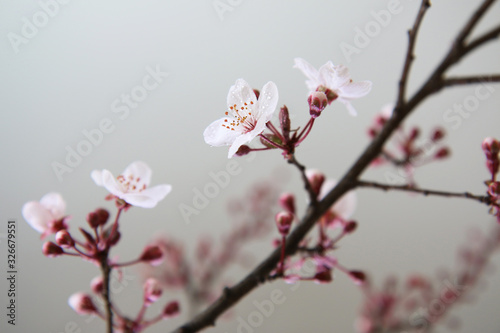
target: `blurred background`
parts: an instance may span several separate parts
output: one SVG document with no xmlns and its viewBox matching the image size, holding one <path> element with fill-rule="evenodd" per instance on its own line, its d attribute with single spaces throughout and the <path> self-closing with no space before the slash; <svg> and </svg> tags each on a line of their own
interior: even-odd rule
<svg viewBox="0 0 500 333">
<path fill-rule="evenodd" d="M 234 158 L 242 170 L 202 209 L 187 220 L 181 213 L 182 204 L 192 206 L 196 191 L 213 181 L 210 175 L 227 169 L 227 148 L 211 148 L 203 142 L 203 129 L 225 112 L 227 92 L 236 79 L 243 78 L 258 90 L 268 81 L 275 81 L 279 91 L 279 105 L 288 105 L 294 127 L 302 126 L 308 121 L 307 92 L 304 75 L 292 66 L 294 57 L 302 57 L 317 68 L 328 61 L 348 66 L 354 81 L 371 80 L 374 87 L 369 95 L 353 102 L 359 116 L 352 118 L 341 103 L 333 103 L 318 120 L 307 140 L 299 147 L 296 156 L 307 167 L 320 169 L 329 177 L 339 179 L 369 142 L 366 130 L 383 105 L 394 101 L 407 43 L 407 33 L 417 13 L 418 0 L 327 1 L 199 0 L 195 1 L 119 0 L 100 1 L 54 0 L 27 1 L 0 0 L 0 61 L 3 70 L 0 76 L 0 136 L 1 148 L 0 235 L 6 236 L 8 219 L 17 219 L 17 326 L 6 324 L 7 280 L 0 278 L 1 332 L 103 332 L 102 320 L 77 315 L 67 304 L 68 296 L 77 291 L 90 291 L 89 281 L 98 274 L 98 268 L 82 260 L 67 257 L 52 259 L 42 256 L 40 235 L 22 220 L 21 207 L 27 201 L 38 200 L 49 191 L 61 192 L 67 203 L 67 213 L 72 216 L 70 231 L 86 225 L 85 215 L 99 206 L 113 210 L 113 202 L 103 201 L 107 191 L 96 186 L 89 176 L 92 170 L 105 168 L 117 175 L 132 161 L 143 160 L 153 169 L 152 184 L 170 183 L 174 190 L 154 209 L 133 208 L 121 218 L 122 241 L 111 254 L 125 260 L 133 259 L 154 236 L 161 233 L 182 241 L 187 252 L 192 253 L 199 239 L 209 235 L 216 240 L 234 226 L 227 214 L 228 199 L 242 196 L 254 182 L 279 178 L 281 189 L 297 193 L 299 214 L 303 214 L 306 198 L 297 170 L 286 164 L 279 151 L 257 153 L 254 158 Z M 366 271 L 377 285 L 391 274 L 402 279 L 415 271 L 432 277 L 441 268 L 454 269 L 458 250 L 474 227 L 487 232 L 496 224 L 485 205 L 462 199 L 435 198 L 366 189 L 357 191 L 358 206 L 353 217 L 359 222 L 359 230 L 342 241 L 336 256 L 344 266 Z M 488 173 L 480 143 L 487 136 L 499 137 L 500 85 L 488 85 L 492 93 L 462 114 L 454 108 L 475 94 L 475 86 L 448 89 L 427 100 L 407 120 L 407 125 L 419 125 L 427 134 L 438 124 L 447 131 L 446 144 L 452 148 L 451 158 L 416 169 L 415 179 L 421 187 L 483 194 Z M 354 332 L 354 322 L 362 304 L 362 292 L 345 275 L 336 273 L 334 282 L 326 286 L 303 282 L 295 289 L 279 280 L 256 289 L 207 332 L 245 332 L 238 320 L 256 311 L 255 303 L 269 298 L 273 290 L 279 289 L 286 299 L 251 332 Z M 455 35 L 480 1 L 436 1 L 425 17 L 416 48 L 416 58 L 409 83 L 409 94 L 416 90 L 447 51 Z M 498 254 L 470 304 L 457 304 L 451 313 L 460 318 L 459 332 L 499 332 L 500 326 L 498 316 L 500 279 L 494 269 L 500 262 Z M 500 44 L 496 42 L 477 51 L 451 70 L 456 75 L 499 73 Z M 135 268 L 125 269 L 126 278 L 113 297 L 124 313 L 135 315 L 141 300 L 141 276 Z M 246 267 L 234 267 L 224 279 L 234 283 L 271 251 L 274 229 L 269 236 L 247 245 L 254 260 Z M 385 182 L 398 172 L 388 166 L 366 171 L 363 178 Z M 474 32 L 474 36 L 499 23 L 500 7 L 497 3 Z M 184 312 L 179 317 L 152 327 L 148 332 L 167 332 L 188 320 Z M 109 131 L 85 151 L 85 134 L 99 128 Z M 6 276 L 6 242 L 0 239 L 2 276 Z M 178 299 L 184 304 L 182 293 L 166 293 L 161 300 Z M 68 157 L 80 147 L 87 156 Z M 436 332 L 449 332 L 445 324 Z"/>
</svg>

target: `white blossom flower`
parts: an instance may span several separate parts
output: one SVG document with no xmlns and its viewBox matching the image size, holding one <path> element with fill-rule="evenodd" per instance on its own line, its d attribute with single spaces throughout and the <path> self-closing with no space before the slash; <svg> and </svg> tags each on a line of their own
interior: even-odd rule
<svg viewBox="0 0 500 333">
<path fill-rule="evenodd" d="M 39 202 L 33 201 L 25 203 L 22 208 L 22 214 L 24 218 L 30 226 L 40 233 L 42 233 L 42 238 L 44 238 L 47 234 L 54 233 L 62 229 L 67 228 L 64 221 L 65 217 L 66 204 L 60 193 L 51 192 L 42 197 Z"/>
<path fill-rule="evenodd" d="M 370 92 L 372 85 L 370 81 L 353 82 L 349 74 L 348 68 L 342 65 L 335 65 L 330 61 L 329 61 L 318 69 L 317 71 L 313 66 L 303 59 L 299 58 L 295 58 L 295 63 L 294 67 L 302 71 L 305 76 L 307 77 L 306 84 L 311 93 L 318 90 L 326 93 L 330 102 L 336 99 L 345 104 L 351 115 L 357 115 L 356 111 L 349 101 L 365 96 Z M 332 98 L 331 92 L 334 94 Z"/>
<path fill-rule="evenodd" d="M 243 145 L 249 142 L 264 131 L 267 122 L 270 121 L 278 103 L 278 93 L 276 85 L 272 82 L 265 84 L 261 91 L 258 100 L 253 90 L 245 80 L 239 78 L 230 89 L 227 98 L 228 109 L 225 113 L 226 116 L 210 124 L 204 131 L 204 138 L 206 143 L 212 146 L 230 146 L 227 158 L 231 158 L 238 150 Z"/>
<path fill-rule="evenodd" d="M 152 172 L 148 165 L 141 161 L 137 161 L 132 163 L 126 168 L 122 174 L 115 178 L 111 172 L 105 169 L 101 171 L 96 170 L 92 171 L 91 176 L 97 185 L 105 187 L 110 193 L 131 205 L 144 208 L 152 208 L 171 191 L 171 185 L 163 184 L 148 188 L 151 178 Z"/>
</svg>

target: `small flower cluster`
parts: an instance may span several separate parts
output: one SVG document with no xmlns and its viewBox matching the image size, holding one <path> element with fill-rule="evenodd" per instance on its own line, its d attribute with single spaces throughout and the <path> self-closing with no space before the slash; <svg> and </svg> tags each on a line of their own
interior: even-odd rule
<svg viewBox="0 0 500 333">
<path fill-rule="evenodd" d="M 240 79 L 230 88 L 227 99 L 227 110 L 224 117 L 211 123 L 204 131 L 204 138 L 206 143 L 212 146 L 230 146 L 227 158 L 244 155 L 250 152 L 277 148 L 283 150 L 284 158 L 290 158 L 294 151 L 309 134 L 316 119 L 326 107 L 334 101 L 338 100 L 345 104 L 351 114 L 357 114 L 349 101 L 366 95 L 371 89 L 371 82 L 367 81 L 356 83 L 352 82 L 348 70 L 345 66 L 334 66 L 330 61 L 317 70 L 304 60 L 297 57 L 295 61 L 295 67 L 301 70 L 309 79 L 305 82 L 310 90 L 308 98 L 309 110 L 311 118 L 303 128 L 292 129 L 288 109 L 285 105 L 280 110 L 279 117 L 280 131 L 272 124 L 271 119 L 278 104 L 278 90 L 274 82 L 268 82 L 260 91 L 252 89 L 246 81 Z M 263 148 L 250 148 L 247 144 L 259 135 Z M 266 128 L 271 132 L 263 133 Z"/>
<path fill-rule="evenodd" d="M 152 208 L 170 192 L 171 185 L 159 185 L 148 189 L 152 171 L 145 163 L 138 161 L 129 165 L 122 174 L 115 178 L 108 170 L 93 171 L 91 175 L 97 185 L 105 187 L 110 193 L 105 199 L 115 199 L 118 211 L 112 224 L 108 224 L 110 214 L 105 208 L 99 208 L 87 214 L 86 221 L 90 229 L 78 228 L 84 240 L 78 239 L 70 233 L 68 222 L 70 218 L 65 214 L 66 204 L 61 195 L 57 193 L 47 193 L 39 202 L 33 201 L 24 204 L 22 211 L 23 217 L 35 230 L 41 233 L 41 239 L 55 233 L 55 241 L 47 241 L 43 244 L 42 253 L 48 257 L 56 257 L 65 255 L 79 257 L 102 268 L 103 275 L 93 280 L 91 284 L 93 292 L 103 298 L 109 297 L 109 278 L 112 270 L 139 263 L 147 263 L 151 265 L 158 265 L 163 259 L 163 253 L 159 246 L 146 246 L 137 259 L 128 262 L 118 263 L 109 259 L 109 252 L 120 241 L 119 220 L 121 213 L 133 206 Z M 132 321 L 122 316 L 113 308 L 116 318 L 113 326 L 124 331 L 132 325 L 134 328 L 133 332 L 138 332 L 162 318 L 167 318 L 178 312 L 178 303 L 169 303 L 161 316 L 153 320 L 145 321 L 143 317 L 146 307 L 156 300 L 161 292 L 151 280 L 145 286 L 145 292 L 143 308 L 136 319 Z M 79 292 L 70 297 L 69 304 L 78 314 L 94 314 L 104 318 L 103 312 L 97 308 L 89 294 Z"/>
<path fill-rule="evenodd" d="M 482 144 L 482 148 L 485 154 L 486 158 L 486 165 L 491 175 L 491 179 L 485 182 L 488 187 L 487 193 L 489 197 L 491 204 L 491 208 L 492 212 L 497 218 L 497 220 L 500 224 L 500 182 L 496 180 L 498 175 L 500 162 L 499 163 L 500 142 L 493 138 L 489 137 L 484 140 Z"/>
<path fill-rule="evenodd" d="M 373 161 L 373 165 L 379 165 L 388 163 L 398 168 L 402 168 L 407 176 L 409 185 L 414 185 L 414 180 L 413 176 L 415 167 L 424 165 L 433 161 L 441 160 L 450 156 L 450 149 L 441 143 L 446 134 L 443 128 L 435 128 L 424 142 L 420 144 L 417 142 L 421 135 L 421 131 L 419 127 L 414 126 L 409 131 L 405 131 L 402 125 L 397 131 L 391 141 L 395 148 L 394 150 L 384 149 L 379 157 Z M 371 139 L 375 138 L 380 132 L 387 122 L 392 117 L 393 105 L 385 105 L 379 114 L 377 114 L 372 124 L 367 131 L 368 135 Z"/>
<path fill-rule="evenodd" d="M 179 314 L 180 308 L 178 301 L 171 301 L 165 305 L 161 313 L 151 319 L 144 319 L 147 308 L 157 301 L 162 295 L 163 291 L 157 280 L 151 278 L 146 281 L 143 286 L 143 300 L 141 308 L 135 318 L 131 319 L 123 316 L 116 310 L 115 313 L 114 327 L 124 332 L 142 332 L 147 328 L 163 319 L 167 320 Z M 78 292 L 70 296 L 68 303 L 75 312 L 81 315 L 94 315 L 98 316 L 104 320 L 106 320 L 105 316 L 101 310 L 97 307 L 92 297 L 89 293 L 82 292 Z M 100 275 L 91 281 L 91 290 L 96 296 L 103 297 L 104 285 L 103 278 Z"/>
<path fill-rule="evenodd" d="M 276 226 L 281 236 L 281 240 L 276 240 L 275 244 L 281 247 L 281 257 L 276 270 L 271 274 L 271 278 L 281 278 L 290 283 L 298 281 L 313 281 L 317 283 L 330 283 L 333 279 L 332 270 L 336 269 L 346 274 L 357 284 L 364 284 L 365 274 L 361 271 L 348 269 L 339 263 L 336 257 L 330 253 L 336 249 L 337 243 L 345 236 L 355 231 L 358 223 L 349 219 L 354 211 L 356 203 L 356 197 L 353 192 L 349 192 L 335 203 L 318 221 L 318 237 L 315 244 L 311 245 L 311 239 L 306 239 L 300 244 L 299 251 L 300 258 L 294 262 L 287 260 L 285 253 L 286 238 L 290 231 L 295 217 L 295 196 L 290 193 L 284 193 L 280 198 L 280 205 L 284 209 L 275 216 Z M 325 178 L 324 174 L 316 170 L 306 170 L 306 174 L 312 189 L 319 200 L 335 187 L 336 181 Z M 313 275 L 304 276 L 302 272 L 307 271 L 306 266 L 309 262 L 315 266 Z M 330 235 L 329 230 L 339 230 L 335 236 Z"/>
</svg>

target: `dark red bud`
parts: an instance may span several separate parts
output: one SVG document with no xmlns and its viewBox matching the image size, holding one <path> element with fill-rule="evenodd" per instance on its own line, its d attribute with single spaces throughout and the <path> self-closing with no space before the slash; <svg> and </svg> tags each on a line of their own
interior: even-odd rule
<svg viewBox="0 0 500 333">
<path fill-rule="evenodd" d="M 450 152 L 448 148 L 444 147 L 440 149 L 439 149 L 437 153 L 435 154 L 434 158 L 437 159 L 442 159 L 448 157 L 450 154 Z"/>
<path fill-rule="evenodd" d="M 350 221 L 345 225 L 344 230 L 347 233 L 351 233 L 356 230 L 357 226 L 357 222 L 354 221 Z"/>
<path fill-rule="evenodd" d="M 440 141 L 445 135 L 445 133 L 444 129 L 440 128 L 436 128 L 433 132 L 431 136 L 431 140 L 434 142 Z"/>
<path fill-rule="evenodd" d="M 177 301 L 173 301 L 169 303 L 168 303 L 164 309 L 163 313 L 163 317 L 164 319 L 168 319 L 173 317 L 179 314 L 180 310 L 180 307 L 178 302 Z"/>
<path fill-rule="evenodd" d="M 289 232 L 292 223 L 294 218 L 293 214 L 289 212 L 280 212 L 276 214 L 275 219 L 278 230 L 283 236 L 286 236 Z"/>
<path fill-rule="evenodd" d="M 48 257 L 56 257 L 62 255 L 64 252 L 64 250 L 59 246 L 52 242 L 47 242 L 43 244 L 42 252 L 43 254 Z"/>
<path fill-rule="evenodd" d="M 238 156 L 242 156 L 246 155 L 252 151 L 250 147 L 247 145 L 242 145 L 235 154 Z"/>
</svg>

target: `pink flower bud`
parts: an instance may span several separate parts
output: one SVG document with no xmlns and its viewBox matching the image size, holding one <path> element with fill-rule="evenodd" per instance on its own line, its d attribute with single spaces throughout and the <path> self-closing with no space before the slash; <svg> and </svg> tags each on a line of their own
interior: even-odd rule
<svg viewBox="0 0 500 333">
<path fill-rule="evenodd" d="M 497 199 L 500 195 L 500 182 L 496 181 L 495 182 L 491 182 L 488 187 L 488 194 L 493 197 Z"/>
<path fill-rule="evenodd" d="M 56 257 L 62 255 L 64 252 L 64 250 L 53 242 L 47 242 L 43 244 L 42 252 L 43 254 L 48 257 Z"/>
<path fill-rule="evenodd" d="M 256 89 L 253 89 L 253 91 L 257 99 L 258 99 L 260 95 L 260 91 Z"/>
<path fill-rule="evenodd" d="M 325 180 L 325 176 L 320 172 L 316 170 L 308 169 L 310 170 L 306 170 L 306 176 L 314 192 L 314 193 L 319 194 L 322 185 Z"/>
<path fill-rule="evenodd" d="M 292 223 L 294 218 L 293 214 L 289 212 L 279 212 L 275 217 L 276 224 L 279 232 L 284 236 L 286 236 L 289 232 Z"/>
<path fill-rule="evenodd" d="M 159 246 L 147 246 L 144 250 L 140 258 L 138 259 L 141 261 L 148 262 L 152 265 L 155 266 L 160 265 L 163 259 L 163 254 Z"/>
<path fill-rule="evenodd" d="M 366 275 L 365 273 L 361 271 L 356 271 L 354 270 L 349 272 L 349 275 L 356 285 L 361 285 L 365 283 L 366 279 Z"/>
<path fill-rule="evenodd" d="M 81 292 L 73 294 L 69 299 L 68 302 L 71 307 L 76 312 L 81 315 L 90 314 L 94 314 L 98 312 L 90 296 L 89 295 L 82 292 Z"/>
<path fill-rule="evenodd" d="M 314 282 L 318 283 L 319 284 L 325 284 L 331 282 L 333 279 L 331 274 L 331 270 L 327 268 L 322 266 L 320 269 L 319 267 L 314 277 Z"/>
<path fill-rule="evenodd" d="M 71 248 L 73 247 L 75 243 L 71 236 L 67 230 L 63 229 L 63 230 L 58 231 L 55 236 L 55 241 L 56 239 L 57 244 L 64 248 Z"/>
<path fill-rule="evenodd" d="M 440 149 L 439 149 L 434 156 L 435 159 L 442 159 L 448 157 L 450 154 L 450 152 L 448 148 L 444 147 Z"/>
<path fill-rule="evenodd" d="M 409 140 L 412 141 L 418 138 L 420 134 L 420 130 L 416 127 L 415 127 L 411 129 L 409 137 Z"/>
<path fill-rule="evenodd" d="M 489 137 L 485 139 L 484 140 L 482 144 L 482 149 L 486 152 L 488 152 L 492 154 L 493 155 L 498 155 L 498 154 L 500 151 L 500 142 L 494 138 L 490 137 Z"/>
<path fill-rule="evenodd" d="M 145 281 L 144 286 L 144 301 L 146 306 L 148 306 L 155 302 L 160 298 L 162 294 L 162 290 L 159 283 L 156 279 L 152 278 L 150 278 Z"/>
<path fill-rule="evenodd" d="M 173 317 L 177 315 L 180 311 L 179 303 L 177 301 L 173 301 L 169 303 L 168 303 L 164 309 L 163 314 L 163 319 L 168 319 Z"/>
<path fill-rule="evenodd" d="M 444 129 L 440 128 L 436 128 L 433 132 L 431 136 L 431 140 L 434 142 L 440 141 L 445 135 L 445 133 Z"/>
<path fill-rule="evenodd" d="M 96 294 L 101 294 L 103 291 L 104 287 L 103 280 L 102 276 L 98 276 L 94 278 L 93 278 L 90 283 L 92 291 Z"/>
<path fill-rule="evenodd" d="M 290 136 L 290 131 L 291 123 L 290 121 L 288 108 L 284 105 L 280 110 L 279 116 L 280 126 L 282 130 L 283 137 L 285 138 L 285 141 L 289 140 Z"/>
<path fill-rule="evenodd" d="M 350 221 L 346 223 L 344 227 L 344 231 L 347 233 L 352 233 L 357 227 L 357 222 L 353 221 Z"/>
<path fill-rule="evenodd" d="M 311 93 L 311 94 L 308 98 L 308 102 L 310 109 L 310 114 L 312 118 L 316 118 L 320 116 L 321 113 L 326 107 L 329 104 L 328 101 L 327 95 L 323 92 L 319 91 L 318 91 Z"/>
<path fill-rule="evenodd" d="M 282 208 L 289 212 L 293 214 L 295 214 L 295 198 L 293 194 L 289 193 L 284 193 L 280 196 L 279 201 L 279 202 Z"/>
<path fill-rule="evenodd" d="M 100 208 L 92 212 L 87 215 L 87 221 L 92 228 L 96 228 L 101 225 L 104 225 L 107 221 L 109 217 L 109 212 L 102 208 Z"/>
</svg>

